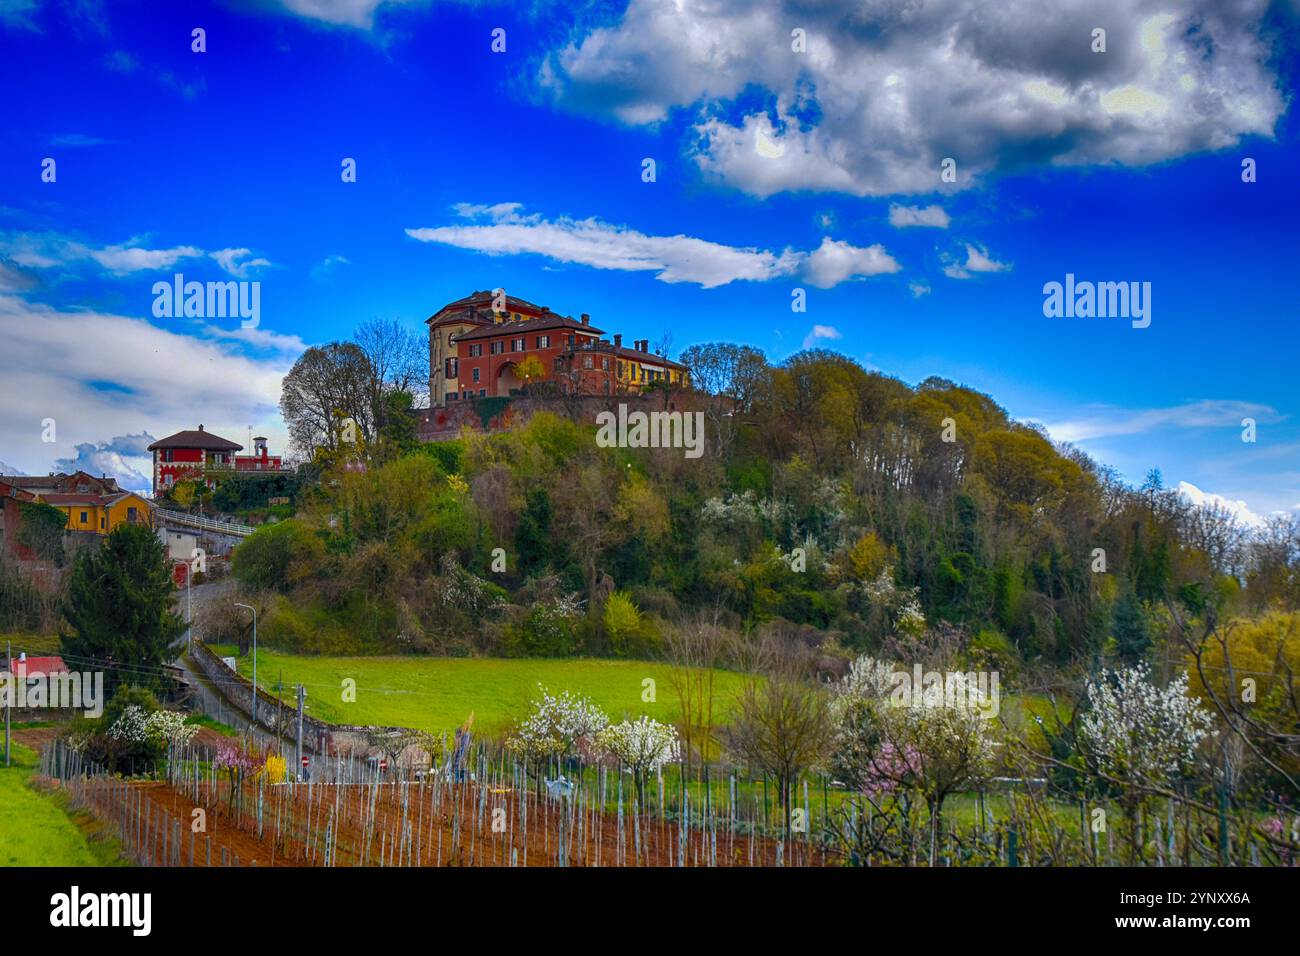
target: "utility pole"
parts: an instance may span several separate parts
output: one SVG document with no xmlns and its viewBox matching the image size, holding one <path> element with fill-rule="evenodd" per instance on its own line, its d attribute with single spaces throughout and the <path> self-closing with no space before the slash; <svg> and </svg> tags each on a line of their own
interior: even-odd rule
<svg viewBox="0 0 1300 956">
<path fill-rule="evenodd" d="M 303 742 L 303 728 L 304 708 L 305 688 L 301 683 L 297 685 L 297 755 L 299 779 L 302 780 Z"/>
</svg>

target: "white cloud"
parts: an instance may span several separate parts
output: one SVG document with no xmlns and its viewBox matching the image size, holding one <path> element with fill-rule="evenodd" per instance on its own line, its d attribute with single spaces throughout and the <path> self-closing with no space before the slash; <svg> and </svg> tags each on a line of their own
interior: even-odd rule
<svg viewBox="0 0 1300 956">
<path fill-rule="evenodd" d="M 1278 412 L 1270 406 L 1234 400 L 1202 400 L 1164 408 L 1131 410 L 1108 406 L 1095 406 L 1083 417 L 1046 424 L 1054 440 L 1076 443 L 1101 438 L 1142 434 L 1164 428 L 1240 428 L 1242 419 L 1248 417 L 1261 421 L 1277 421 Z"/>
<path fill-rule="evenodd" d="M 146 449 L 156 438 L 144 431 L 137 435 L 117 436 L 106 442 L 83 442 L 75 445 L 73 457 L 57 459 L 54 468 L 69 474 L 79 470 L 94 475 L 107 475 L 116 479 L 122 487 L 129 490 L 151 492 L 151 453 Z"/>
<path fill-rule="evenodd" d="M 914 298 L 919 298 L 931 293 L 931 288 L 928 282 L 921 280 L 915 280 L 910 283 L 908 288 Z"/>
<path fill-rule="evenodd" d="M 889 211 L 889 219 L 890 225 L 898 228 L 915 227 L 930 227 L 946 229 L 950 223 L 950 218 L 942 206 L 935 204 L 924 207 L 913 207 L 896 204 L 891 204 Z"/>
<path fill-rule="evenodd" d="M 6 257 L 19 266 L 35 269 L 47 269 L 83 261 L 93 261 L 113 275 L 122 276 L 136 272 L 169 269 L 181 261 L 210 257 L 227 273 L 237 278 L 246 278 L 250 269 L 268 267 L 273 263 L 263 258 L 247 259 L 253 253 L 247 248 L 229 248 L 208 252 L 195 245 L 180 245 L 167 248 L 149 248 L 148 237 L 135 237 L 123 243 L 97 247 L 55 232 L 33 233 L 10 232 L 0 234 L 0 257 Z"/>
<path fill-rule="evenodd" d="M 679 109 L 696 111 L 694 157 L 703 171 L 746 193 L 762 196 L 785 190 L 833 190 L 858 195 L 920 194 L 968 188 L 989 174 L 1038 165 L 1121 164 L 1143 166 L 1200 151 L 1226 149 L 1249 135 L 1271 136 L 1285 103 L 1262 21 L 1268 0 L 1061 0 L 1045 18 L 1038 0 L 1009 0 L 993 5 L 966 0 L 863 4 L 854 0 L 748 2 L 744 0 L 631 0 L 615 24 L 589 29 L 542 61 L 537 82 L 566 107 L 632 124 L 655 124 Z M 738 116 L 737 102 L 755 88 L 769 94 L 770 107 Z M 945 156 L 958 160 L 958 182 L 943 185 L 938 172 Z M 1100 23 L 1108 28 L 1106 53 L 1091 52 L 1091 30 Z M 807 52 L 791 52 L 791 26 L 807 30 Z"/>
<path fill-rule="evenodd" d="M 248 248 L 228 248 L 209 253 L 210 257 L 218 263 L 224 271 L 237 278 L 247 278 L 251 270 L 270 267 L 272 263 L 267 259 L 259 257 L 252 257 L 253 253 Z"/>
<path fill-rule="evenodd" d="M 550 221 L 536 214 L 525 215 L 518 203 L 502 203 L 493 206 L 462 204 L 453 207 L 462 217 L 474 220 L 474 224 L 406 229 L 406 234 L 417 241 L 440 243 L 493 255 L 537 254 L 562 262 L 609 270 L 653 272 L 658 280 L 669 283 L 688 282 L 711 288 L 737 281 L 762 281 L 801 274 L 813 285 L 825 288 L 850 279 L 898 271 L 898 263 L 878 244 L 863 248 L 827 238 L 811 254 L 792 250 L 777 252 L 751 247 L 735 247 L 685 235 L 655 236 L 593 218 L 578 220 L 564 216 Z"/>
<path fill-rule="evenodd" d="M 370 30 L 374 24 L 375 14 L 378 8 L 385 5 L 401 5 L 401 0 L 321 0 L 278 0 L 280 6 L 286 11 L 306 19 L 333 25 L 352 27 L 363 30 Z"/>
<path fill-rule="evenodd" d="M 901 268 L 879 243 L 863 248 L 824 237 L 821 246 L 809 255 L 804 272 L 810 283 L 820 288 L 830 288 L 849 279 L 897 272 Z"/>
<path fill-rule="evenodd" d="M 0 367 L 6 400 L 5 414 L 0 417 L 0 444 L 10 465 L 26 474 L 45 474 L 60 461 L 84 461 L 105 471 L 110 460 L 129 480 L 131 470 L 143 473 L 143 456 L 132 455 L 130 441 L 144 434 L 161 436 L 202 423 L 210 430 L 239 442 L 247 425 L 268 436 L 276 448 L 286 448 L 287 436 L 278 411 L 281 380 L 293 362 L 286 353 L 259 358 L 248 355 L 249 342 L 234 341 L 235 335 L 214 340 L 160 328 L 142 319 L 88 311 L 63 311 L 0 294 L 0 324 L 6 331 Z M 57 442 L 42 442 L 43 419 L 54 418 Z"/>
<path fill-rule="evenodd" d="M 955 279 L 969 279 L 976 273 L 990 273 L 1006 271 L 1011 268 L 1009 264 L 998 262 L 989 257 L 986 249 L 966 242 L 965 246 L 966 258 L 965 262 L 959 262 L 953 257 L 944 255 L 945 263 L 943 271 L 947 277 Z"/>
<path fill-rule="evenodd" d="M 1245 500 L 1233 500 L 1217 494 L 1203 491 L 1190 482 L 1180 481 L 1176 489 L 1196 506 L 1217 505 L 1225 509 L 1242 522 L 1253 527 L 1258 527 L 1264 525 L 1264 519 L 1251 510 Z"/>
<path fill-rule="evenodd" d="M 803 348 L 807 349 L 812 347 L 820 340 L 838 340 L 842 338 L 842 334 L 834 326 L 822 325 L 814 325 L 803 341 Z"/>
</svg>

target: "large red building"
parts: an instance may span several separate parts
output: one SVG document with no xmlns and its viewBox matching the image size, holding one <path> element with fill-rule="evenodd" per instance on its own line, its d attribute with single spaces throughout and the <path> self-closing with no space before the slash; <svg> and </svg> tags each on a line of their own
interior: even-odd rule
<svg viewBox="0 0 1300 956">
<path fill-rule="evenodd" d="M 625 348 L 618 333 L 609 341 L 584 312 L 578 320 L 524 300 L 483 291 L 448 304 L 428 319 L 430 343 L 430 391 L 433 405 L 484 397 L 506 396 L 532 382 L 550 382 L 564 392 L 593 395 L 635 393 L 659 383 L 683 386 L 689 384 L 689 369 L 649 350 L 649 340 L 637 340 L 632 348 Z"/>
</svg>

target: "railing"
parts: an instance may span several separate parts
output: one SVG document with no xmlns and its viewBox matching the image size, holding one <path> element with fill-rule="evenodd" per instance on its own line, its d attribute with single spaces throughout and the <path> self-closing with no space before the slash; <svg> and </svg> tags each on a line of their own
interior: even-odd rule
<svg viewBox="0 0 1300 956">
<path fill-rule="evenodd" d="M 167 524 L 180 525 L 217 533 L 245 537 L 251 534 L 255 529 L 251 526 L 241 525 L 162 508 L 155 508 L 155 522 L 161 522 Z"/>
</svg>

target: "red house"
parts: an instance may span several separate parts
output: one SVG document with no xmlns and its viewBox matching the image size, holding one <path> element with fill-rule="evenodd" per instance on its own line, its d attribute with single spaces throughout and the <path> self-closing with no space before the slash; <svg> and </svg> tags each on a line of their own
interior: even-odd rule
<svg viewBox="0 0 1300 956">
<path fill-rule="evenodd" d="M 216 483 L 214 472 L 234 470 L 234 452 L 242 450 L 241 445 L 205 431 L 201 423 L 196 430 L 181 431 L 153 443 L 147 447 L 153 454 L 153 494 L 155 498 L 178 481 L 189 478 L 200 478 L 210 486 Z"/>
</svg>

